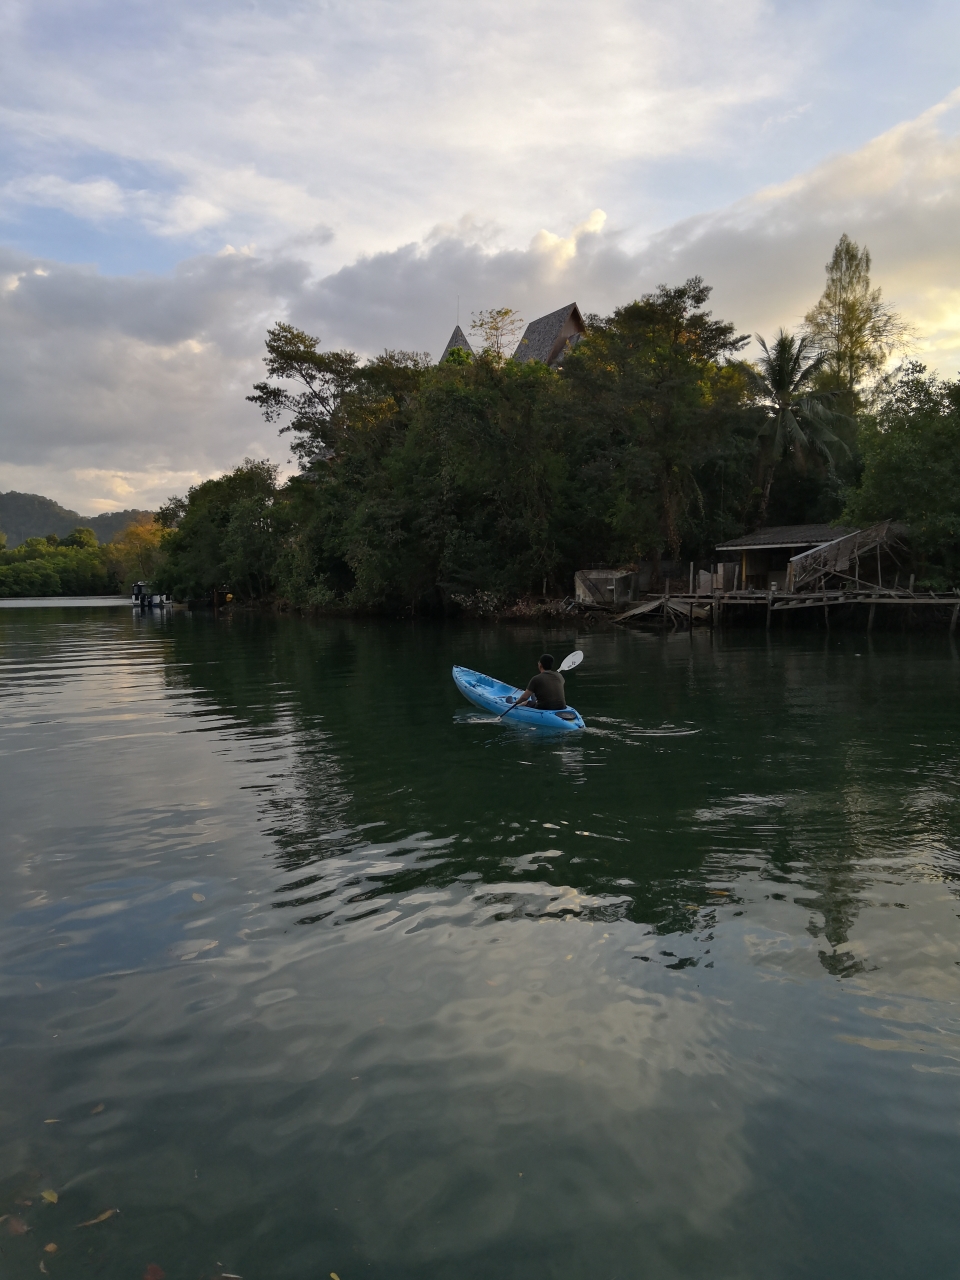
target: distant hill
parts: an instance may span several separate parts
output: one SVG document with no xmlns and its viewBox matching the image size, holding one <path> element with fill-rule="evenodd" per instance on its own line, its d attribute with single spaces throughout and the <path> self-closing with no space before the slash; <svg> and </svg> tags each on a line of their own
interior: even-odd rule
<svg viewBox="0 0 960 1280">
<path fill-rule="evenodd" d="M 44 537 L 51 533 L 63 538 L 78 526 L 91 528 L 101 543 L 108 542 L 136 519 L 153 513 L 136 509 L 105 513 L 92 517 L 84 517 L 44 496 L 11 491 L 0 494 L 0 528 L 7 536 L 7 547 L 12 549 L 30 537 Z"/>
</svg>

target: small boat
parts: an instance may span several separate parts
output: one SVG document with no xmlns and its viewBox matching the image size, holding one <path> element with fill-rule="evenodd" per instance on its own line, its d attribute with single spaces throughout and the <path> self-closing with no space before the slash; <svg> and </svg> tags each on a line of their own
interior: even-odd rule
<svg viewBox="0 0 960 1280">
<path fill-rule="evenodd" d="M 486 711 L 501 715 L 511 707 L 522 694 L 523 690 L 464 667 L 454 666 L 452 670 L 454 682 L 461 693 L 474 705 Z M 541 709 L 524 704 L 511 713 L 504 723 L 520 723 L 562 731 L 581 730 L 585 727 L 583 719 L 574 708 L 568 707 L 561 711 Z"/>
</svg>

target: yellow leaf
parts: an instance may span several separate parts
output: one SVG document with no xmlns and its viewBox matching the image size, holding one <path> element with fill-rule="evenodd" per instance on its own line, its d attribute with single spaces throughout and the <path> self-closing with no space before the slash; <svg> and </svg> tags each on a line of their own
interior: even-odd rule
<svg viewBox="0 0 960 1280">
<path fill-rule="evenodd" d="M 335 1272 L 331 1272 L 330 1275 L 331 1280 L 340 1280 L 339 1276 Z"/>
<path fill-rule="evenodd" d="M 54 1253 L 58 1251 L 58 1247 L 55 1243 L 51 1242 L 44 1246 L 44 1251 L 48 1253 Z"/>
<path fill-rule="evenodd" d="M 58 1201 L 58 1194 L 51 1189 L 46 1189 L 41 1192 L 41 1197 L 49 1203 L 56 1204 Z"/>
<path fill-rule="evenodd" d="M 193 893 L 192 898 L 194 901 L 199 903 L 205 901 L 205 895 L 197 893 Z"/>
<path fill-rule="evenodd" d="M 100 1223 L 108 1219 L 119 1212 L 116 1208 L 112 1208 L 105 1211 L 93 1219 L 77 1224 L 77 1228 L 86 1227 Z"/>
</svg>

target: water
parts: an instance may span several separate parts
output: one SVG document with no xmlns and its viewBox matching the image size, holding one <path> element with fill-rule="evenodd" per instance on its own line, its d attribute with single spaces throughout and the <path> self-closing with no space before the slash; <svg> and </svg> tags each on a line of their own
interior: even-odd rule
<svg viewBox="0 0 960 1280">
<path fill-rule="evenodd" d="M 133 615 L 123 608 L 0 610 L 2 849 L 0 853 L 0 1215 L 0 1268 L 5 1276 L 154 1277 L 314 1277 L 469 1280 L 482 1277 L 756 1278 L 952 1276 L 960 1243 L 959 659 L 948 638 L 734 632 L 670 636 L 239 617 Z M 490 723 L 460 700 L 448 675 L 454 661 L 522 682 L 543 647 L 587 654 L 567 689 L 590 729 L 561 739 Z"/>
</svg>

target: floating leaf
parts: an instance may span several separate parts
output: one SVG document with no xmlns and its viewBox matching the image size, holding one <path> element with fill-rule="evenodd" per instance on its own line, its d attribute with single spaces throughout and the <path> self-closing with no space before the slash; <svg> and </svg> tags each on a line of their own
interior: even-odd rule
<svg viewBox="0 0 960 1280">
<path fill-rule="evenodd" d="M 143 1280 L 165 1280 L 165 1273 L 159 1265 L 152 1263 L 147 1266 L 144 1275 Z"/>
<path fill-rule="evenodd" d="M 110 1218 L 119 1212 L 117 1208 L 112 1208 L 105 1211 L 93 1219 L 77 1224 L 77 1228 L 86 1227 L 98 1224 Z"/>
<path fill-rule="evenodd" d="M 56 1204 L 59 1198 L 57 1193 L 51 1189 L 46 1189 L 41 1192 L 41 1196 L 44 1201 L 52 1204 Z"/>
<path fill-rule="evenodd" d="M 44 1252 L 50 1253 L 54 1253 L 58 1251 L 58 1247 L 56 1243 L 51 1242 L 44 1246 Z"/>
<path fill-rule="evenodd" d="M 42 1259 L 39 1265 L 40 1271 L 45 1274 L 49 1274 L 47 1271 L 45 1264 Z"/>
<path fill-rule="evenodd" d="M 44 1121 L 44 1124 L 53 1124 L 60 1123 L 60 1119 L 48 1119 Z"/>
<path fill-rule="evenodd" d="M 330 1275 L 330 1280 L 340 1280 L 339 1276 L 335 1272 L 331 1272 Z"/>
<path fill-rule="evenodd" d="M 101 1102 L 101 1103 L 96 1106 L 92 1109 L 91 1114 L 94 1115 L 99 1114 L 103 1112 L 105 1108 L 105 1104 Z"/>
<path fill-rule="evenodd" d="M 205 901 L 205 895 L 198 893 L 193 893 L 192 898 L 194 901 L 199 903 Z"/>
<path fill-rule="evenodd" d="M 20 1218 L 14 1215 L 7 1215 L 7 1229 L 10 1235 L 22 1235 L 27 1233 L 29 1229 L 28 1225 Z"/>
</svg>

